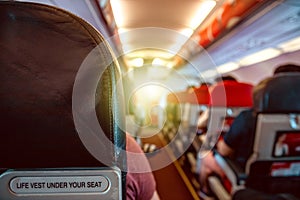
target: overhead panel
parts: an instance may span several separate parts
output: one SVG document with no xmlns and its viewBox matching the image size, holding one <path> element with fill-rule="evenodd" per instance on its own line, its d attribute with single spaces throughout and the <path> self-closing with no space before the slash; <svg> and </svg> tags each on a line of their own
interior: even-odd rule
<svg viewBox="0 0 300 200">
<path fill-rule="evenodd" d="M 230 29 L 246 16 L 256 5 L 262 2 L 261 0 L 227 0 L 215 13 L 213 16 L 212 22 L 209 24 L 198 33 L 200 37 L 199 44 L 203 47 L 205 47 L 209 45 L 216 38 L 227 29 Z"/>
<path fill-rule="evenodd" d="M 290 40 L 294 38 L 300 37 L 300 6 L 296 6 L 292 4 L 289 4 L 287 0 L 286 2 L 279 5 L 274 8 L 270 11 L 266 13 L 258 19 L 250 24 L 246 23 L 240 26 L 230 34 L 223 39 L 219 41 L 210 48 L 208 50 L 214 61 L 218 65 L 231 61 L 236 61 L 244 57 L 256 52 L 269 48 L 278 48 L 279 45 Z"/>
</svg>

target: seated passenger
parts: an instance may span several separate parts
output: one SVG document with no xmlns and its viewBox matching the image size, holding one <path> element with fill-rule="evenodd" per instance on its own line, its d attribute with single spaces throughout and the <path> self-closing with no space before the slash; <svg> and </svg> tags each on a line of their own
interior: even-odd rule
<svg viewBox="0 0 300 200">
<path fill-rule="evenodd" d="M 255 131 L 256 115 L 254 109 L 250 109 L 244 111 L 240 113 L 234 121 L 229 130 L 224 136 L 224 140 L 220 140 L 217 145 L 217 150 L 222 156 L 231 158 L 239 164 L 244 169 L 247 160 L 251 154 L 253 148 Z M 204 193 L 209 193 L 209 187 L 208 189 L 207 179 L 210 175 L 215 174 L 221 177 L 224 177 L 224 174 L 222 170 L 215 160 L 212 152 L 205 152 L 205 155 L 202 156 L 201 162 L 199 170 L 199 181 L 202 189 Z M 274 75 L 280 74 L 284 72 L 300 72 L 300 66 L 289 64 L 277 67 L 274 72 Z M 256 99 L 259 98 L 261 89 L 271 78 L 267 78 L 254 87 L 253 94 L 253 102 L 257 102 Z M 254 105 L 254 107 L 258 107 L 261 105 Z"/>
<path fill-rule="evenodd" d="M 151 171 L 151 168 L 148 161 L 141 148 L 138 144 L 134 139 L 134 138 L 127 134 L 126 139 L 126 149 L 128 152 L 137 153 L 143 156 L 134 157 L 127 154 L 127 166 L 128 168 L 126 184 L 126 200 L 160 200 L 156 190 L 156 183 L 153 175 Z"/>
<path fill-rule="evenodd" d="M 237 81 L 236 78 L 230 75 L 226 75 L 226 76 L 217 77 L 215 80 L 216 83 L 223 81 Z"/>
<path fill-rule="evenodd" d="M 197 124 L 197 134 L 199 135 L 203 134 L 207 132 L 207 127 L 209 116 L 209 109 L 207 109 L 201 113 L 198 119 Z"/>
<path fill-rule="evenodd" d="M 235 120 L 231 127 L 229 131 L 225 136 L 223 141 L 220 141 L 217 145 L 218 152 L 223 156 L 227 156 L 231 158 L 239 164 L 243 168 L 244 168 L 247 160 L 252 153 L 255 132 L 256 114 L 254 109 L 250 109 L 242 112 L 240 114 Z M 274 76 L 284 73 L 295 72 L 300 72 L 300 66 L 292 64 L 285 64 L 287 65 L 282 65 L 278 67 L 274 70 Z M 262 80 L 258 85 L 254 87 L 253 93 L 253 97 L 254 107 L 258 108 L 261 106 L 255 104 L 260 97 L 261 96 L 260 91 L 271 78 L 272 77 Z"/>
</svg>

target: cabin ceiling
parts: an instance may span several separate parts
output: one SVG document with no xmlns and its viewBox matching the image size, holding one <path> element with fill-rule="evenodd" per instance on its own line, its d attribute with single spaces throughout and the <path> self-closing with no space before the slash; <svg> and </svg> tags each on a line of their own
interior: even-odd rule
<svg viewBox="0 0 300 200">
<path fill-rule="evenodd" d="M 244 58 L 256 52 L 271 48 L 275 50 L 278 54 L 283 54 L 291 51 L 282 49 L 283 44 L 296 38 L 300 37 L 300 26 L 299 22 L 300 10 L 300 0 L 267 0 L 263 1 L 247 0 L 243 1 L 239 0 L 215 0 L 215 5 L 211 12 L 207 16 L 203 22 L 199 22 L 196 27 L 192 27 L 191 22 L 196 15 L 201 3 L 210 1 L 190 0 L 185 1 L 175 0 L 156 0 L 152 1 L 140 0 L 110 0 L 112 5 L 118 3 L 122 17 L 122 23 L 117 23 L 122 48 L 127 59 L 132 59 L 136 57 L 142 57 L 148 59 L 159 57 L 167 60 L 171 67 L 176 65 L 178 60 L 174 60 L 174 54 L 178 53 L 188 59 L 188 61 L 192 60 L 193 67 L 189 67 L 189 63 L 181 63 L 182 69 L 179 71 L 189 78 L 194 77 L 195 81 L 199 81 L 199 72 L 206 72 L 212 69 L 216 72 L 202 75 L 212 77 L 219 73 L 225 73 L 254 63 L 247 63 Z M 219 37 L 212 41 L 203 49 L 201 45 L 204 30 L 209 24 L 213 24 L 213 19 L 218 18 L 220 10 L 224 13 L 227 4 L 233 7 L 237 4 L 249 5 L 251 1 L 253 9 L 245 13 L 245 18 L 240 14 L 238 23 L 222 32 Z M 225 66 L 225 70 L 223 65 L 229 63 L 234 62 L 234 68 Z M 205 62 L 202 58 L 208 55 L 212 60 Z M 253 7 L 258 2 L 259 6 Z M 166 54 L 164 50 L 171 53 Z M 239 10 L 244 10 L 240 6 Z M 155 31 L 149 27 L 155 28 Z M 193 30 L 188 33 L 187 30 Z M 268 57 L 263 55 L 260 57 Z"/>
<path fill-rule="evenodd" d="M 197 13 L 197 11 L 202 2 L 198 0 L 185 0 L 184 3 L 180 0 L 151 0 L 153 1 L 145 0 L 136 0 L 138 1 L 130 0 L 124 0 L 120 1 L 116 1 L 121 8 L 122 16 L 121 24 L 119 24 L 119 28 L 130 29 L 146 27 L 159 27 L 171 29 L 175 30 L 180 31 L 187 28 L 193 28 L 191 23 L 192 19 Z M 112 3 L 115 0 L 111 0 Z"/>
<path fill-rule="evenodd" d="M 241 63 L 240 61 L 251 54 L 265 49 L 272 48 L 281 54 L 300 49 L 300 0 L 294 0 L 219 0 L 154 0 L 150 1 L 146 0 L 82 0 L 78 1 L 60 0 L 20 0 L 26 1 L 42 3 L 59 7 L 70 11 L 88 21 L 102 33 L 109 41 L 116 52 L 125 57 L 125 61 L 140 57 L 144 58 L 147 62 L 146 64 L 150 63 L 151 59 L 159 57 L 166 62 L 161 64 L 170 67 L 176 66 L 178 60 L 174 54 L 187 55 L 188 61 L 192 63 L 183 63 L 176 70 L 181 73 L 193 82 L 199 82 L 199 73 L 205 77 L 213 78 L 218 73 L 227 73 L 234 70 L 241 70 L 242 67 L 253 64 Z M 200 44 L 204 37 L 198 33 L 205 32 L 205 28 L 212 24 L 213 19 L 217 17 L 222 5 L 228 4 L 231 6 L 238 2 L 264 2 L 262 9 L 253 9 L 240 22 L 222 32 L 219 37 L 213 41 L 203 49 Z M 202 22 L 198 20 L 197 23 L 192 22 L 197 14 L 202 2 L 214 2 L 215 5 L 212 10 Z M 291 50 L 286 50 L 286 43 L 292 41 L 291 46 L 295 49 Z M 114 4 L 119 8 L 118 15 L 113 12 L 112 7 Z M 221 65 L 229 63 L 235 63 L 234 68 Z M 219 66 L 223 66 L 222 70 L 217 69 Z M 129 64 L 124 62 L 125 66 Z"/>
<path fill-rule="evenodd" d="M 214 10 L 222 4 L 223 0 L 154 0 L 111 0 L 114 16 L 116 21 L 124 52 L 130 57 L 137 57 L 136 54 L 140 54 L 145 49 L 149 49 L 149 48 L 157 50 L 158 54 L 152 51 L 152 54 L 145 53 L 144 57 L 154 57 L 159 56 L 162 58 L 169 58 L 178 52 L 182 45 L 183 45 L 199 26 L 202 20 L 194 20 L 199 18 L 199 12 L 209 11 L 212 7 Z M 163 51 L 170 51 L 171 55 L 158 55 Z M 208 15 L 203 15 L 204 19 Z M 200 9 L 204 7 L 204 11 Z"/>
</svg>

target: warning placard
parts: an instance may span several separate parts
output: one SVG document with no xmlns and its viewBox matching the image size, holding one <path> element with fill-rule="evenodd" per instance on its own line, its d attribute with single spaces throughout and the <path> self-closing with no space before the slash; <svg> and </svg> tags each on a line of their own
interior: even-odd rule
<svg viewBox="0 0 300 200">
<path fill-rule="evenodd" d="M 107 177 L 103 176 L 76 176 L 74 177 L 68 176 L 66 177 L 17 177 L 13 178 L 10 182 L 10 187 L 11 191 L 17 194 L 39 194 L 68 193 L 101 193 L 105 192 L 109 189 L 110 183 Z"/>
</svg>

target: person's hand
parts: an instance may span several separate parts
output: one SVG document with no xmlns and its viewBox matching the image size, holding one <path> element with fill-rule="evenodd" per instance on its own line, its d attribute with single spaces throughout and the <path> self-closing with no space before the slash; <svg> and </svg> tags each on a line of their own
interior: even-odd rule
<svg viewBox="0 0 300 200">
<path fill-rule="evenodd" d="M 201 162 L 199 172 L 199 180 L 202 191 L 206 193 L 209 193 L 209 188 L 207 180 L 210 175 L 215 174 L 221 177 L 222 178 L 225 176 L 223 171 L 216 161 L 213 155 L 213 151 L 209 151 L 201 158 Z"/>
</svg>

